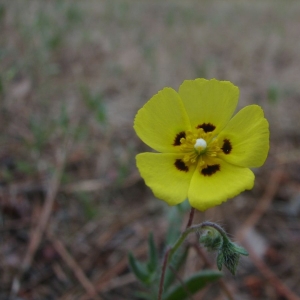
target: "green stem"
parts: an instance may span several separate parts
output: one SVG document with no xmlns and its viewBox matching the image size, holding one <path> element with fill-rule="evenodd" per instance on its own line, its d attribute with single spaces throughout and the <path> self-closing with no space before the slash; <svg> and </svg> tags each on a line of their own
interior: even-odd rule
<svg viewBox="0 0 300 300">
<path fill-rule="evenodd" d="M 217 224 L 210 222 L 203 222 L 203 223 L 196 225 L 191 226 L 186 229 L 180 236 L 173 246 L 171 248 L 168 255 L 168 261 L 171 261 L 173 255 L 181 245 L 185 239 L 190 233 L 199 231 L 205 227 L 212 227 L 219 231 L 222 236 L 227 239 L 227 236 L 225 231 Z"/>
<path fill-rule="evenodd" d="M 219 232 L 224 238 L 228 239 L 225 230 L 217 224 L 210 222 L 203 222 L 203 223 L 196 225 L 191 226 L 186 229 L 180 236 L 173 246 L 167 249 L 165 253 L 163 261 L 162 270 L 160 281 L 160 286 L 159 291 L 158 300 L 161 300 L 162 298 L 163 289 L 165 273 L 166 268 L 169 262 L 171 261 L 172 257 L 184 241 L 187 236 L 191 233 L 196 232 L 206 227 L 212 227 L 219 231 Z"/>
</svg>

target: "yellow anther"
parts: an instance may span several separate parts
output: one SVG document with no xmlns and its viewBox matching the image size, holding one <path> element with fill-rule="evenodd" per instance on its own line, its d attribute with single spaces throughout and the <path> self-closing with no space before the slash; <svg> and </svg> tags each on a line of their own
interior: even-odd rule
<svg viewBox="0 0 300 300">
<path fill-rule="evenodd" d="M 181 146 L 180 147 L 180 151 L 184 154 L 183 158 L 183 162 L 188 165 L 197 163 L 198 167 L 200 170 L 208 166 L 206 162 L 207 157 L 216 157 L 221 150 L 217 139 L 215 138 L 212 139 L 212 133 L 205 133 L 203 129 L 201 128 L 194 131 L 186 131 L 186 136 L 181 138 L 180 141 Z"/>
</svg>

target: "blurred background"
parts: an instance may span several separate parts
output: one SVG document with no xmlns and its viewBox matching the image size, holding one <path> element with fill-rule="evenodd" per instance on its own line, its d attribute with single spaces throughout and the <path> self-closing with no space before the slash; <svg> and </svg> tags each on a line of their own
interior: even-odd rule
<svg viewBox="0 0 300 300">
<path fill-rule="evenodd" d="M 208 220 L 220 223 L 235 240 L 249 250 L 250 256 L 242 259 L 236 278 L 224 270 L 224 280 L 226 287 L 236 299 L 299 299 L 300 291 L 299 247 L 300 243 L 300 38 L 300 2 L 295 0 L 160 1 L 108 0 L 73 1 L 53 0 L 0 0 L 0 253 L 0 299 L 139 299 L 134 293 L 141 288 L 128 269 L 127 256 L 129 250 L 143 260 L 147 255 L 147 239 L 149 232 L 153 231 L 155 240 L 162 250 L 171 208 L 155 198 L 138 174 L 135 164 L 135 154 L 149 150 L 136 136 L 132 128 L 134 116 L 139 108 L 160 89 L 167 86 L 177 89 L 183 80 L 201 77 L 231 81 L 240 88 L 239 108 L 251 103 L 261 104 L 270 123 L 271 147 L 268 159 L 263 167 L 255 171 L 257 180 L 254 189 L 204 213 L 196 212 L 194 223 Z M 215 268 L 214 255 L 204 253 L 202 258 L 191 249 L 183 276 L 208 267 Z M 224 286 L 217 282 L 196 295 L 192 299 L 228 299 Z M 188 216 L 188 211 L 177 220 L 177 226 L 185 226 Z"/>
</svg>

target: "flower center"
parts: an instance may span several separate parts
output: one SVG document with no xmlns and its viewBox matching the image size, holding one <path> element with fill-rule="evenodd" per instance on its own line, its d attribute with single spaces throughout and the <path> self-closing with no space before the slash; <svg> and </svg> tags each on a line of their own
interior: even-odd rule
<svg viewBox="0 0 300 300">
<path fill-rule="evenodd" d="M 195 150 L 200 154 L 200 153 L 206 149 L 207 145 L 206 141 L 204 139 L 200 138 L 198 139 L 197 139 L 195 144 L 194 145 Z"/>
<path fill-rule="evenodd" d="M 219 147 L 217 138 L 212 138 L 212 134 L 209 132 L 207 133 L 201 128 L 194 131 L 187 131 L 185 137 L 180 138 L 180 145 L 181 151 L 185 153 L 183 158 L 183 162 L 187 164 L 194 164 L 198 162 L 199 169 L 205 168 L 207 165 L 205 157 L 215 157 L 221 149 Z"/>
</svg>

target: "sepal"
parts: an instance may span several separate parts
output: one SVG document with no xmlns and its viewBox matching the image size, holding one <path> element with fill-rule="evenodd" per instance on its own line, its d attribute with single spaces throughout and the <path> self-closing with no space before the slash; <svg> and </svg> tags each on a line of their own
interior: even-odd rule
<svg viewBox="0 0 300 300">
<path fill-rule="evenodd" d="M 213 227 L 209 226 L 203 227 L 203 231 L 204 230 L 200 238 L 200 243 L 202 243 L 205 248 L 209 251 L 217 251 L 217 266 L 219 270 L 222 270 L 223 264 L 234 276 L 236 273 L 239 261 L 241 255 L 248 256 L 248 253 L 243 247 L 239 246 L 230 240 L 223 229 L 218 226 Z"/>
<path fill-rule="evenodd" d="M 215 229 L 211 227 L 204 227 L 204 233 L 201 235 L 200 240 L 200 241 L 208 251 L 218 251 L 222 246 L 223 242 L 223 238 L 221 234 Z"/>
</svg>

